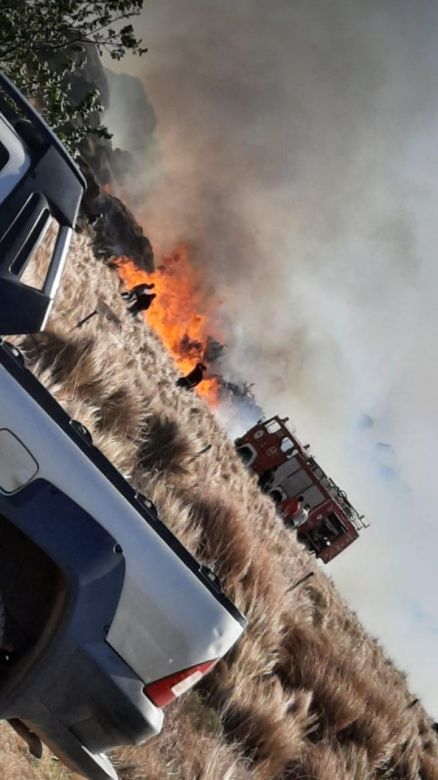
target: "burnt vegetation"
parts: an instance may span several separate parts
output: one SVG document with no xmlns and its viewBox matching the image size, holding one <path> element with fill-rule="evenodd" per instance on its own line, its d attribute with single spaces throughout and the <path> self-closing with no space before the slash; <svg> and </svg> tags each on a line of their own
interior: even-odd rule
<svg viewBox="0 0 438 780">
<path fill-rule="evenodd" d="M 385 656 L 378 642 L 367 634 L 326 577 L 277 517 L 273 506 L 235 454 L 234 448 L 202 400 L 175 387 L 178 374 L 157 338 L 140 319 L 130 318 L 120 297 L 121 285 L 114 270 L 94 258 L 88 238 L 76 236 L 48 331 L 41 336 L 17 340 L 33 370 L 73 417 L 82 421 L 91 431 L 94 441 L 137 488 L 154 502 L 162 518 L 201 561 L 214 567 L 226 591 L 248 617 L 249 625 L 244 637 L 198 688 L 168 709 L 163 734 L 141 747 L 120 749 L 114 756 L 123 780 L 163 780 L 170 777 L 185 780 L 241 780 L 438 780 L 438 739 L 432 721 L 406 685 L 405 677 Z M 6 725 L 0 729 L 3 768 L 8 768 L 7 780 L 73 777 L 59 765 L 55 776 L 47 753 L 40 767 L 30 762 Z M 77 329 L 75 324 L 94 309 L 101 295 L 123 324 L 119 328 L 99 314 Z M 310 572 L 312 578 L 295 587 Z"/>
</svg>

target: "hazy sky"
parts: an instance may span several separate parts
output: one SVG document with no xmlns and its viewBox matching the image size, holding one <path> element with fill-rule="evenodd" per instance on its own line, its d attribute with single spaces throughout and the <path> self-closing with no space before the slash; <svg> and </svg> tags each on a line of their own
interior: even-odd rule
<svg viewBox="0 0 438 780">
<path fill-rule="evenodd" d="M 184 0 L 146 1 L 141 25 L 149 52 L 141 63 L 121 63 L 141 76 L 157 116 L 156 144 L 143 174 L 148 195 L 144 211 L 145 228 L 158 250 L 182 238 L 195 243 L 197 260 L 207 265 L 209 278 L 224 301 L 221 313 L 228 344 L 227 367 L 232 375 L 255 381 L 258 400 L 269 413 L 289 414 L 300 437 L 311 443 L 314 454 L 372 523 L 361 539 L 327 568 L 368 629 L 382 640 L 389 655 L 409 673 L 409 684 L 438 719 L 438 640 L 437 557 L 438 347 L 437 271 L 438 221 L 438 4 L 428 1 L 383 0 Z M 369 415 L 374 425 L 365 425 L 363 415 Z"/>
</svg>

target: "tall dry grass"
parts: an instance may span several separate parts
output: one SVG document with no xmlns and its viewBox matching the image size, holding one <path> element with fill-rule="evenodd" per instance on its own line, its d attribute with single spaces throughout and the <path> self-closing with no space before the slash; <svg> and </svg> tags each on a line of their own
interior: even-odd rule
<svg viewBox="0 0 438 780">
<path fill-rule="evenodd" d="M 164 731 L 159 737 L 141 747 L 118 750 L 115 757 L 123 780 L 308 780 L 370 780 L 377 777 L 398 780 L 436 780 L 438 771 L 438 738 L 420 703 L 408 708 L 414 697 L 407 689 L 405 677 L 385 656 L 378 642 L 367 634 L 330 581 L 280 521 L 271 502 L 258 489 L 255 477 L 246 471 L 217 422 L 201 399 L 174 386 L 178 375 L 163 347 L 144 322 L 127 315 L 119 294 L 121 286 L 113 270 L 94 259 L 89 239 L 77 235 L 47 333 L 18 340 L 33 370 L 70 413 L 89 427 L 95 442 L 136 487 L 154 501 L 163 520 L 202 561 L 214 567 L 228 593 L 249 618 L 249 626 L 242 640 L 203 682 L 201 687 L 168 709 Z M 8 771 L 2 758 L 5 780 L 25 778 L 26 759 L 4 727 L 0 733 L 0 748 L 12 755 L 18 769 Z M 100 296 L 111 306 L 123 324 L 121 329 L 98 314 L 78 330 L 76 323 L 96 308 Z M 298 587 L 292 587 L 311 571 L 314 576 Z M 40 777 L 49 777 L 47 763 L 41 766 Z"/>
</svg>

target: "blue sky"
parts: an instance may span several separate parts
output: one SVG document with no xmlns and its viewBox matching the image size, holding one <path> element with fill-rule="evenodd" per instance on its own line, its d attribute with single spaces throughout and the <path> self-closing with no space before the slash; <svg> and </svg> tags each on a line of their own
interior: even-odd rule
<svg viewBox="0 0 438 780">
<path fill-rule="evenodd" d="M 437 552 L 438 543 L 436 455 L 438 451 L 438 313 L 437 300 L 438 194 L 438 4 L 419 0 L 415 4 L 404 0 L 271 0 L 187 0 L 183 10 L 178 0 L 160 0 L 160 4 L 145 2 L 142 24 L 149 51 L 143 63 L 121 63 L 141 77 L 158 119 L 156 139 L 143 171 L 146 196 L 142 215 L 146 229 L 158 251 L 182 239 L 192 241 L 224 303 L 220 316 L 227 335 L 227 367 L 232 376 L 256 382 L 257 397 L 268 413 L 289 414 L 300 437 L 311 442 L 314 453 L 372 523 L 370 530 L 328 568 L 341 590 L 371 632 L 380 638 L 390 656 L 407 672 L 413 693 L 422 697 L 431 714 L 438 718 L 438 680 L 435 675 L 438 646 Z M 372 418 L 373 426 L 359 425 L 365 414 Z"/>
</svg>

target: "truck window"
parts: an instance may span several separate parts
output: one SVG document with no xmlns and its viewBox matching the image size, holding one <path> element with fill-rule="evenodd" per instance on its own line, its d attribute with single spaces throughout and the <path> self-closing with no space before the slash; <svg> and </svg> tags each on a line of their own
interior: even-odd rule
<svg viewBox="0 0 438 780">
<path fill-rule="evenodd" d="M 283 453 L 292 453 L 295 447 L 294 443 L 292 441 L 289 437 L 285 436 L 284 436 L 281 442 L 280 448 Z"/>
<path fill-rule="evenodd" d="M 270 434 L 276 433 L 282 428 L 277 420 L 272 420 L 271 422 L 267 423 L 265 427 Z"/>
</svg>

